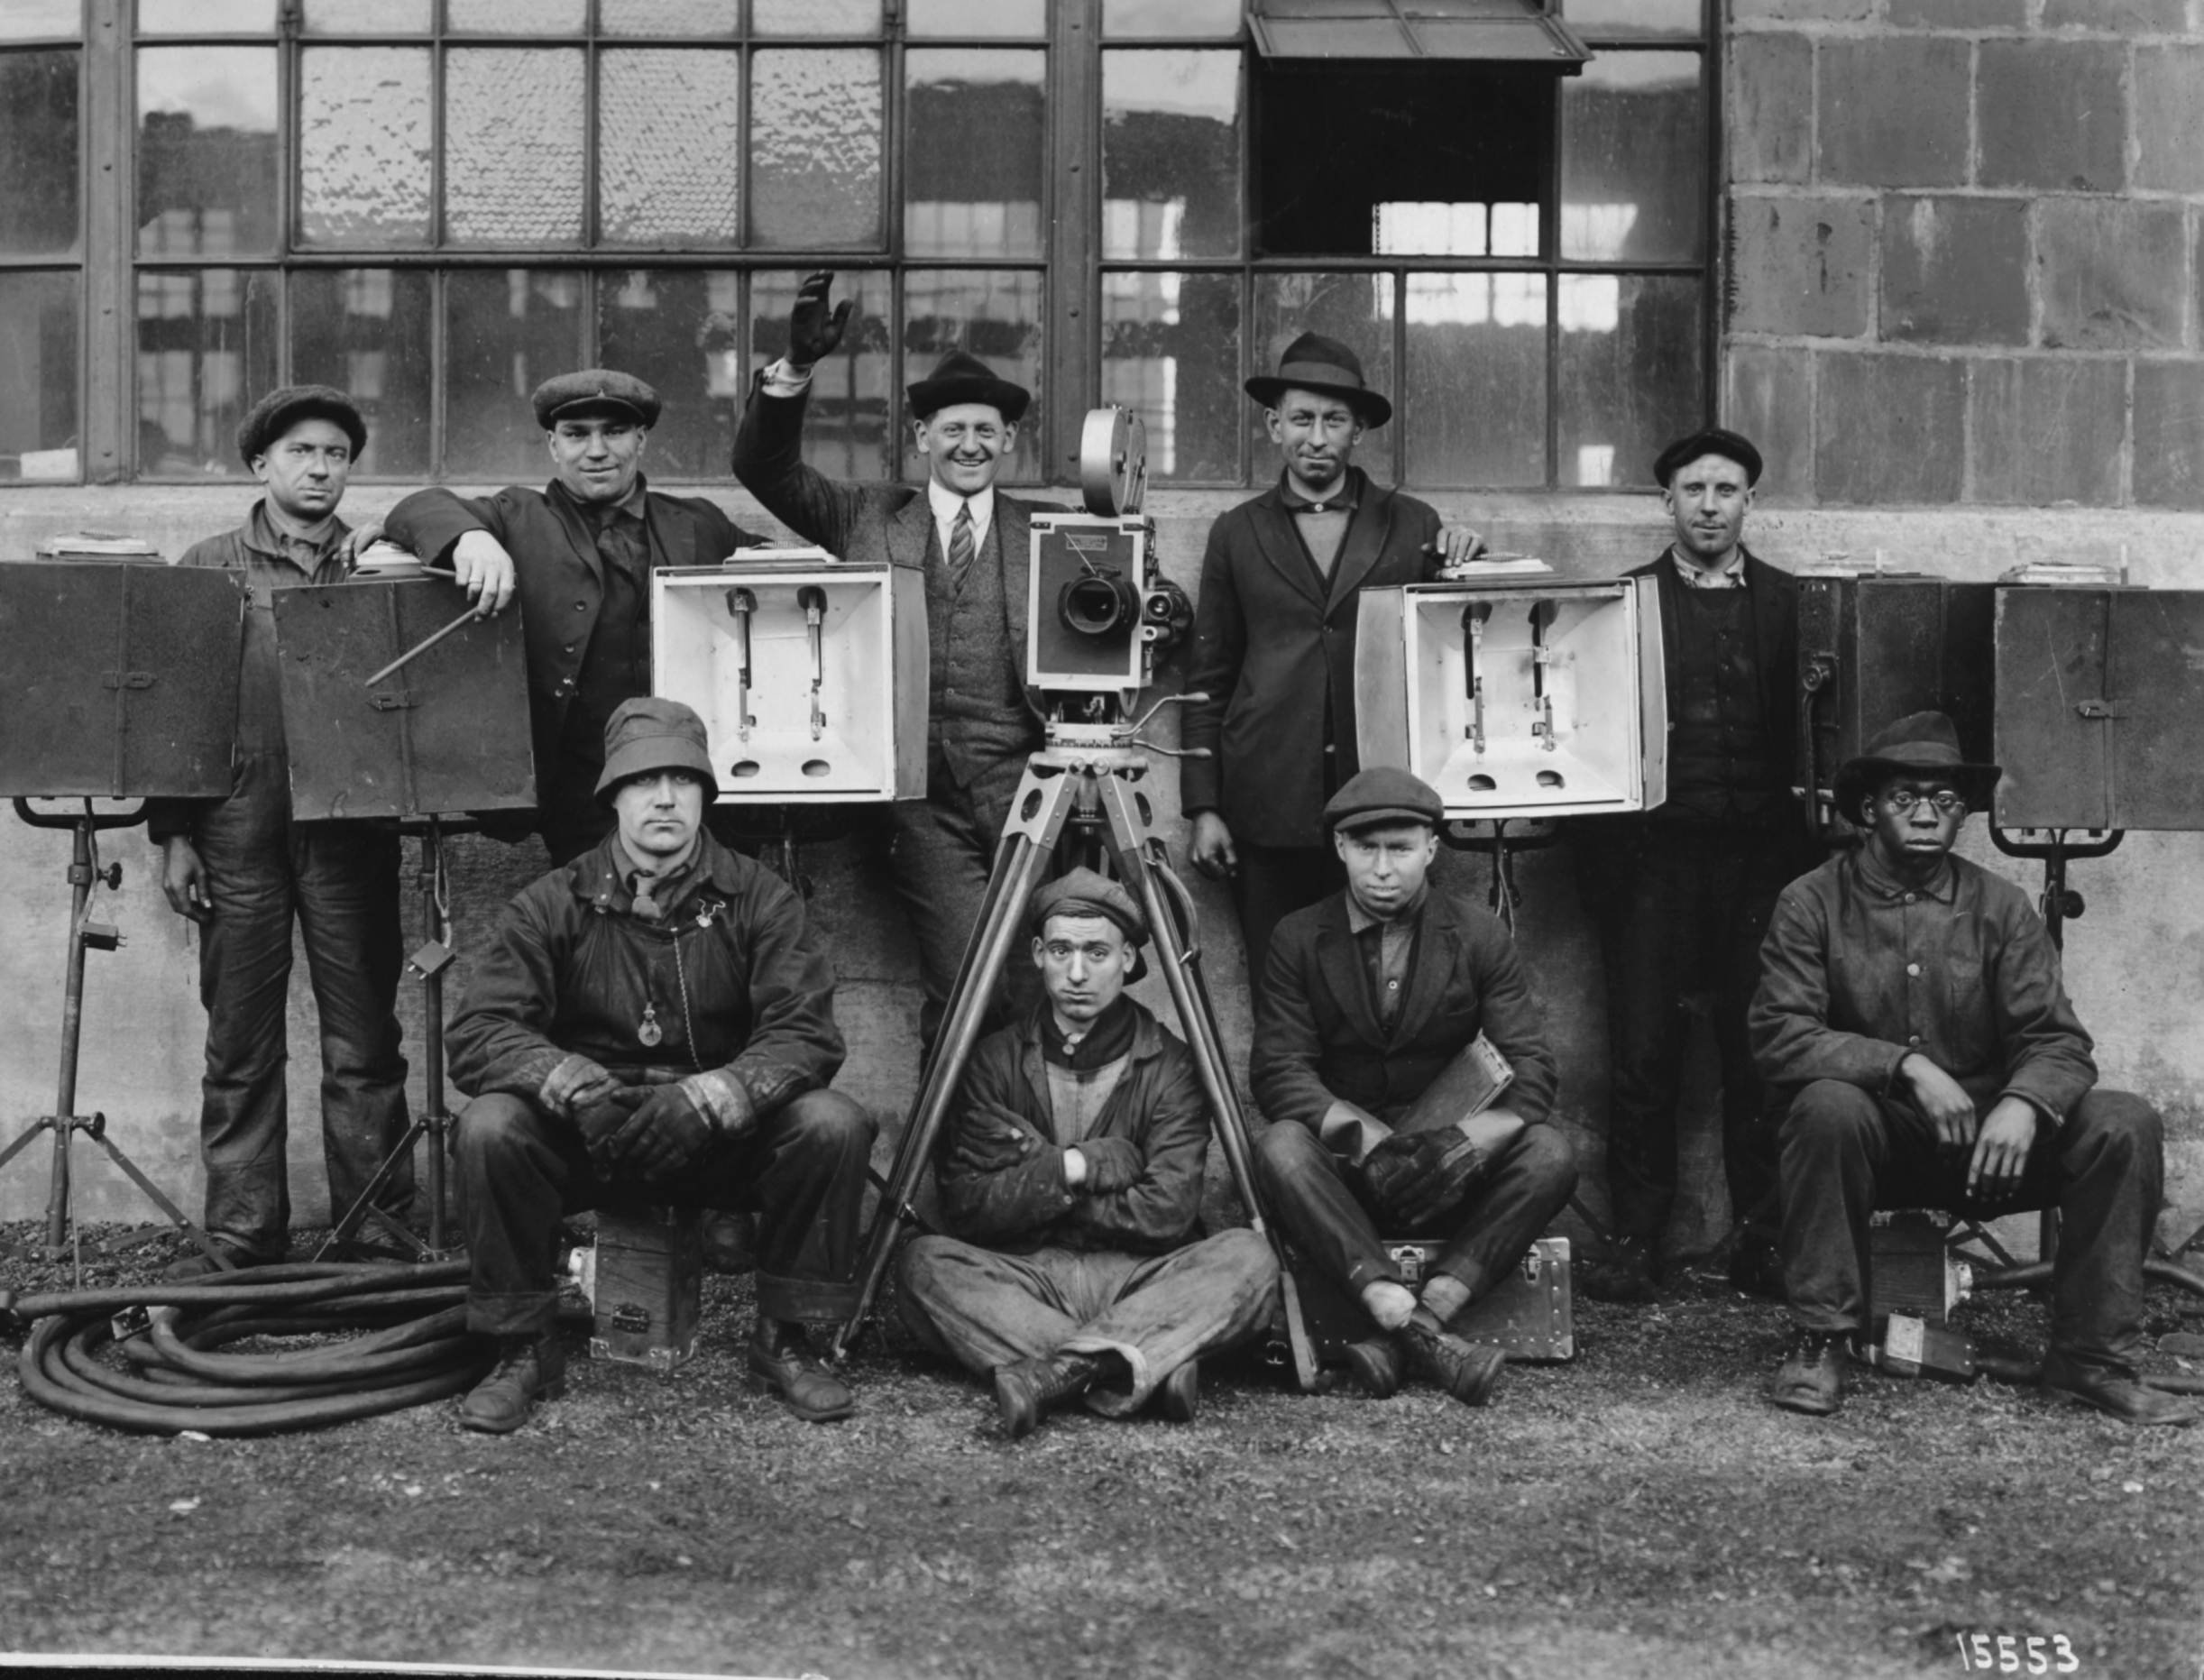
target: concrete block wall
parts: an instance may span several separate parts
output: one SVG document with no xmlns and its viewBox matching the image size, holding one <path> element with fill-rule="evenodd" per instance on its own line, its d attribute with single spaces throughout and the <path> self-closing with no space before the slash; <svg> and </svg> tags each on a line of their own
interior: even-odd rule
<svg viewBox="0 0 2204 1680">
<path fill-rule="evenodd" d="M 1767 498 L 1797 503 L 2204 508 L 2204 6 L 2196 0 L 1731 0 L 1725 51 L 1726 409 L 1731 422 L 1771 447 Z"/>
</svg>

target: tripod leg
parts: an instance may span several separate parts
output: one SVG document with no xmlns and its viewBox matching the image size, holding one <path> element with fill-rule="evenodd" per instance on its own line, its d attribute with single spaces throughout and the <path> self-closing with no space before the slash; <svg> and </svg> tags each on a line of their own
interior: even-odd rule
<svg viewBox="0 0 2204 1680">
<path fill-rule="evenodd" d="M 380 1165 L 375 1174 L 334 1226 L 312 1257 L 319 1262 L 336 1245 L 351 1241 L 363 1219 L 382 1210 L 374 1207 L 372 1198 L 385 1187 L 401 1161 L 407 1160 L 427 1126 L 427 1116 L 416 1120 Z M 409 1232 L 407 1238 L 409 1246 L 419 1246 Z"/>
<path fill-rule="evenodd" d="M 0 1153 L 0 1169 L 4 1169 L 7 1163 L 29 1146 L 43 1130 L 53 1124 L 51 1118 L 41 1117 L 28 1127 Z"/>
<path fill-rule="evenodd" d="M 97 1118 L 89 1129 L 113 1162 L 221 1270 L 225 1272 L 236 1270 L 234 1264 L 204 1230 L 191 1220 L 152 1182 L 106 1134 L 104 1123 Z"/>
</svg>

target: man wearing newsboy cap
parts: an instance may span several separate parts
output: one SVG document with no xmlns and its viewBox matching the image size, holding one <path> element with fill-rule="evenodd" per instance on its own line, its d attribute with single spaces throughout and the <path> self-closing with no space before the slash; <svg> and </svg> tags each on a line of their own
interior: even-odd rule
<svg viewBox="0 0 2204 1680">
<path fill-rule="evenodd" d="M 1250 1079 L 1269 1125 L 1257 1144 L 1257 1170 L 1264 1201 L 1301 1254 L 1363 1309 L 1369 1330 L 1347 1353 L 1350 1377 L 1375 1398 L 1391 1396 L 1407 1367 L 1465 1404 L 1484 1404 L 1501 1370 L 1499 1349 L 1465 1343 L 1448 1325 L 1515 1266 L 1570 1195 L 1577 1177 L 1569 1142 L 1547 1122 L 1558 1073 L 1510 937 L 1496 919 L 1428 886 L 1444 807 L 1435 789 L 1403 769 L 1362 770 L 1328 800 L 1323 812 L 1347 881 L 1343 890 L 1282 920 L 1275 932 L 1256 1003 Z M 1437 1236 L 1445 1245 L 1419 1291 L 1409 1287 L 1380 1235 Z M 1481 1033 L 1515 1073 L 1495 1104 L 1478 1112 L 1466 1092 Z"/>
<path fill-rule="evenodd" d="M 2039 1382 L 2046 1398 L 2089 1406 L 2134 1424 L 2190 1424 L 2195 1406 L 2139 1382 L 2144 1273 L 2163 1184 L 2162 1119 L 2142 1097 L 2098 1087 L 2091 1042 L 2063 991 L 2058 950 L 2024 891 L 1951 851 L 1968 812 L 1989 807 L 1999 767 L 1964 762 L 1951 719 L 1933 711 L 1899 719 L 1836 774 L 1834 805 L 1865 837 L 1783 890 L 1767 936 L 1749 1022 L 1754 1055 L 1781 1108 L 1782 1268 L 1796 1337 L 1769 1391 L 1775 1405 L 1822 1416 L 1840 1409 L 1849 1351 L 1871 1332 L 1868 1235 L 1874 1209 L 1930 1205 L 1975 1220 L 2055 1205 L 2062 1217 L 2052 1271 L 2051 1339 Z"/>
<path fill-rule="evenodd" d="M 718 565 L 737 549 L 759 542 L 706 498 L 671 496 L 650 489 L 640 467 L 663 404 L 643 380 L 617 370 L 586 369 L 545 380 L 531 397 L 534 417 L 545 432 L 554 475 L 545 488 L 507 487 L 483 498 L 464 498 L 434 486 L 404 498 L 387 517 L 384 536 L 434 565 L 449 565 L 487 612 L 500 610 L 518 594 L 523 619 L 537 797 L 537 826 L 555 864 L 564 864 L 596 845 L 610 830 L 611 817 L 592 794 L 602 768 L 606 726 L 620 704 L 651 691 L 650 573 L 664 566 Z M 516 840 L 499 819 L 487 819 L 484 831 Z"/>
<path fill-rule="evenodd" d="M 1668 721 L 1667 801 L 1647 813 L 1582 819 L 1571 824 L 1585 904 L 1602 936 L 1612 1063 L 1606 1166 L 1615 1238 L 1580 1274 L 1587 1292 L 1605 1299 L 1650 1301 L 1662 1271 L 1660 1242 L 1675 1205 L 1678 1180 L 1677 1114 L 1691 1020 L 1686 997 L 1710 993 L 1721 1076 L 1723 1158 L 1733 1221 L 1729 1274 L 1739 1288 L 1780 1295 L 1774 1244 L 1775 1148 L 1744 1028 L 1761 938 L 1779 890 L 1819 858 L 1792 792 L 1796 727 L 1795 586 L 1792 576 L 1749 554 L 1742 536 L 1764 461 L 1753 443 L 1734 432 L 1712 427 L 1670 443 L 1653 464 L 1672 529 L 1666 552 L 1630 575 L 1656 579 L 1661 621 Z"/>
<path fill-rule="evenodd" d="M 621 703 L 608 723 L 596 790 L 614 831 L 583 856 L 541 877 L 511 901 L 469 980 L 446 1038 L 453 1083 L 473 1099 L 458 1120 L 456 1152 L 469 1256 L 468 1328 L 500 1338 L 500 1363 L 462 1403 L 464 1426 L 494 1433 L 520 1428 L 535 1398 L 556 1391 L 565 1363 L 555 1329 L 556 1231 L 561 1215 L 615 1199 L 758 1212 L 758 1321 L 747 1354 L 749 1370 L 806 1421 L 847 1417 L 855 1400 L 808 1350 L 804 1325 L 840 1322 L 850 1311 L 859 1215 L 875 1122 L 862 1106 L 827 1088 L 845 1053 L 832 1014 L 832 974 L 798 896 L 767 868 L 720 846 L 701 823 L 717 785 L 701 718 L 680 702 L 647 697 Z"/>
<path fill-rule="evenodd" d="M 802 432 L 815 366 L 840 345 L 852 304 L 829 308 L 832 274 L 822 271 L 804 280 L 792 312 L 788 353 L 757 373 L 733 448 L 733 472 L 769 511 L 804 538 L 846 560 L 892 563 L 923 574 L 929 647 L 926 796 L 895 804 L 889 869 L 918 946 L 922 986 L 921 1037 L 931 1045 L 984 897 L 996 849 L 1029 755 L 1044 744 L 1040 698 L 1025 686 L 1031 514 L 1056 509 L 1000 493 L 996 482 L 1009 462 L 1032 394 L 970 354 L 953 351 L 905 391 L 914 447 L 928 469 L 925 486 L 837 484 L 802 461 Z M 993 1011 L 996 1023 L 1028 1012 L 1039 996 L 1034 971 L 1012 964 L 1003 978 L 1009 1006 Z"/>
<path fill-rule="evenodd" d="M 1268 1319 L 1277 1265 L 1265 1240 L 1243 1227 L 1195 1237 L 1209 1130 L 1207 1105 L 1189 1051 L 1123 989 L 1139 972 L 1148 929 L 1140 907 L 1122 886 L 1082 867 L 1041 890 L 1033 904 L 1033 956 L 1046 997 L 1024 1021 L 989 1036 L 976 1048 L 936 1161 L 943 1233 L 914 1238 L 899 1259 L 899 1298 L 905 1320 L 924 1344 L 992 1382 L 1002 1425 L 1014 1440 L 1032 1431 L 1045 1411 L 1079 1398 L 1102 1416 L 1127 1417 L 1156 1396 L 1166 1418 L 1190 1421 L 1198 1407 L 1199 1359 L 1252 1337 Z"/>
<path fill-rule="evenodd" d="M 1359 591 L 1425 580 L 1443 565 L 1469 561 L 1482 546 L 1474 531 L 1447 524 L 1425 502 L 1376 484 L 1352 459 L 1364 436 L 1391 419 L 1391 403 L 1365 381 L 1359 358 L 1343 343 L 1307 332 L 1285 347 L 1277 374 L 1249 379 L 1244 390 L 1262 408 L 1281 464 L 1278 482 L 1263 494 L 1218 516 L 1209 533 L 1196 608 L 1186 687 L 1208 698 L 1187 710 L 1183 742 L 1208 754 L 1181 761 L 1180 785 L 1193 863 L 1212 877 L 1230 877 L 1253 986 L 1260 981 L 1272 931 L 1283 915 L 1322 899 L 1339 886 L 1338 865 L 1321 814 L 1326 800 L 1357 770 L 1354 672 Z"/>
<path fill-rule="evenodd" d="M 281 1260 L 288 1242 L 286 1020 L 295 924 L 308 960 L 321 1028 L 321 1141 L 333 1207 L 349 1207 L 407 1129 L 406 1072 L 394 1001 L 402 967 L 399 904 L 399 840 L 394 824 L 367 822 L 293 823 L 272 597 L 287 588 L 343 582 L 366 531 L 351 531 L 337 514 L 352 467 L 367 444 L 367 425 L 351 398 L 334 388 L 308 384 L 272 390 L 248 411 L 237 432 L 238 453 L 265 492 L 239 528 L 192 546 L 179 564 L 240 572 L 250 593 L 242 647 L 231 793 L 225 799 L 148 801 L 148 832 L 163 852 L 163 887 L 173 910 L 199 924 L 199 996 L 208 1014 L 200 1127 L 207 1174 L 205 1226 L 227 1260 L 243 1266 Z M 411 1161 L 401 1160 L 378 1201 L 386 1213 L 403 1214 L 413 1196 Z M 212 1259 L 194 1253 L 170 1270 L 179 1279 L 215 1270 Z"/>
</svg>

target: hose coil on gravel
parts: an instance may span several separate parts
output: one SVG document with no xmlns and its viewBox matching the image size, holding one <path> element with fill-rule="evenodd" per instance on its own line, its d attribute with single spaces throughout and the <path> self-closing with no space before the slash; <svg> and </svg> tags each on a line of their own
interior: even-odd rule
<svg viewBox="0 0 2204 1680">
<path fill-rule="evenodd" d="M 26 1392 L 45 1407 L 72 1417 L 136 1433 L 246 1436 L 317 1427 L 401 1409 L 460 1393 L 484 1376 L 496 1359 L 493 1342 L 465 1331 L 465 1260 L 416 1266 L 310 1263 L 269 1266 L 180 1282 L 42 1294 L 0 1301 L 20 1321 L 37 1321 L 19 1356 L 19 1374 Z M 229 1345 L 263 1338 L 317 1337 L 312 1345 L 267 1351 L 220 1352 Z M 134 1331 L 127 1323 L 119 1344 L 127 1370 L 98 1356 L 117 1340 L 117 1315 L 144 1314 Z"/>
</svg>

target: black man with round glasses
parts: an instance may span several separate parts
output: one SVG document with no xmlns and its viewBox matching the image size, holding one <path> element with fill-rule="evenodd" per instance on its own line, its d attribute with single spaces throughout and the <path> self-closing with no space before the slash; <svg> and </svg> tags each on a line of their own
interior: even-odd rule
<svg viewBox="0 0 2204 1680">
<path fill-rule="evenodd" d="M 1963 761 L 1951 719 L 1929 711 L 1894 722 L 1837 773 L 1835 808 L 1860 827 L 1864 840 L 1785 888 L 1771 921 L 1749 1023 L 1755 1059 L 1781 1110 L 1782 1261 L 1795 1339 L 1768 1393 L 1777 1406 L 1822 1416 L 1841 1407 L 1848 1346 L 1869 1334 L 1868 1247 L 1870 1216 L 1878 1208 L 1928 1206 L 1978 1218 L 2056 1206 L 2062 1229 L 2053 1268 L 2051 1344 L 2040 1381 L 2045 1397 L 2091 1406 L 2135 1424 L 2190 1424 L 2196 1407 L 2137 1382 L 2145 1258 L 2163 1186 L 2162 1119 L 2140 1097 L 2097 1088 L 2091 1042 L 2063 991 L 2058 952 L 2025 892 L 1951 851 L 1968 811 L 1988 806 L 2000 770 Z"/>
</svg>

